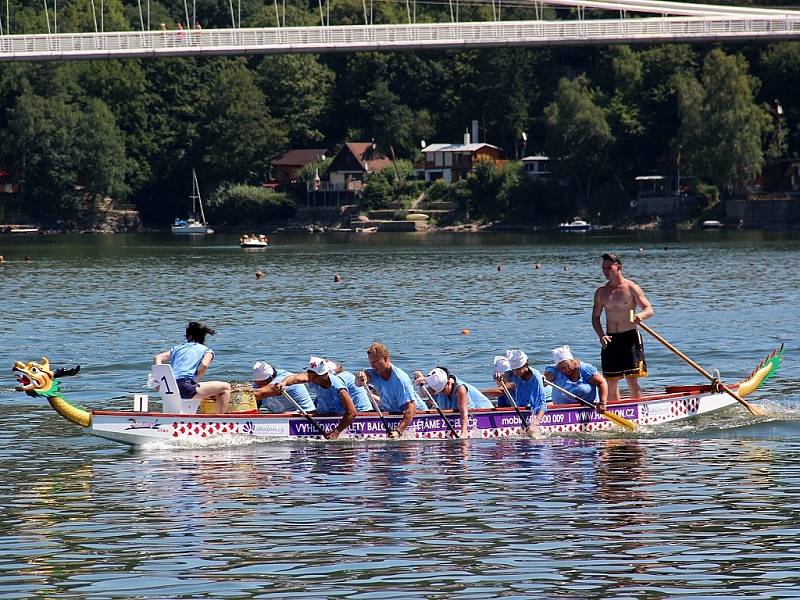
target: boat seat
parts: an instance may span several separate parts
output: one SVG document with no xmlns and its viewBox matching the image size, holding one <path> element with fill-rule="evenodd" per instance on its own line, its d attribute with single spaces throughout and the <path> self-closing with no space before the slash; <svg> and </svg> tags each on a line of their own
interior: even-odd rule
<svg viewBox="0 0 800 600">
<path fill-rule="evenodd" d="M 158 364 L 152 366 L 152 376 L 159 385 L 159 391 L 162 401 L 162 412 L 176 414 L 193 414 L 197 413 L 201 400 L 200 398 L 187 399 L 181 398 L 171 365 L 167 364 Z"/>
</svg>

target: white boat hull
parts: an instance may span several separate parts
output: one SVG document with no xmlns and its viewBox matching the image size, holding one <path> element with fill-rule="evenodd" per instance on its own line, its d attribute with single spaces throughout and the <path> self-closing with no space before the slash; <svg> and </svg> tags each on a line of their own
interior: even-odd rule
<svg viewBox="0 0 800 600">
<path fill-rule="evenodd" d="M 156 442 L 192 442 L 220 436 L 273 439 L 306 440 L 322 438 L 308 420 L 296 414 L 256 414 L 194 415 L 115 411 L 93 411 L 91 424 L 85 431 L 97 436 L 135 446 Z M 609 410 L 639 425 L 646 426 L 659 425 L 717 411 L 737 402 L 725 393 L 701 392 L 681 392 L 625 401 L 610 406 Z M 614 424 L 591 409 L 575 405 L 551 405 L 539 424 L 543 432 L 568 435 L 600 432 L 612 429 Z M 489 439 L 524 435 L 525 431 L 519 418 L 512 408 L 470 411 L 470 437 Z M 402 438 L 412 440 L 450 437 L 449 428 L 435 411 L 419 412 Z M 339 437 L 357 439 L 383 439 L 387 438 L 385 427 L 376 413 L 360 413 L 353 425 Z M 326 431 L 333 429 L 340 420 L 339 415 L 313 418 Z M 460 430 L 460 417 L 451 413 L 446 416 L 456 429 Z M 389 427 L 397 426 L 401 415 L 387 415 Z M 531 412 L 522 410 L 527 422 Z"/>
</svg>

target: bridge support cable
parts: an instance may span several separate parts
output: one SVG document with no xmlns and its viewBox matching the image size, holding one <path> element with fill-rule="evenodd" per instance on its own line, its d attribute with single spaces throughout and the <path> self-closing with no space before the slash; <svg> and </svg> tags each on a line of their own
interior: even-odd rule
<svg viewBox="0 0 800 600">
<path fill-rule="evenodd" d="M 99 32 L 97 20 L 96 9 L 95 5 L 94 0 L 91 0 L 91 4 L 93 20 L 94 25 L 95 29 L 95 34 Z"/>
<path fill-rule="evenodd" d="M 51 32 L 51 27 L 49 15 L 49 12 L 47 4 L 47 0 L 43 0 L 44 7 L 47 24 L 48 35 L 49 35 L 53 32 Z"/>
</svg>

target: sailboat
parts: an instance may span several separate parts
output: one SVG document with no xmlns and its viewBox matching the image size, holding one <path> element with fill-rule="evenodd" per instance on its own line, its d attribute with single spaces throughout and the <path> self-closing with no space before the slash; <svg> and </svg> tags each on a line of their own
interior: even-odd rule
<svg viewBox="0 0 800 600">
<path fill-rule="evenodd" d="M 192 216 L 185 220 L 177 218 L 171 228 L 172 234 L 213 234 L 213 229 L 209 228 L 204 215 L 202 200 L 200 193 L 198 181 L 194 168 L 192 171 L 192 192 L 191 196 L 192 202 Z M 199 206 L 200 221 L 195 218 L 195 206 Z"/>
</svg>

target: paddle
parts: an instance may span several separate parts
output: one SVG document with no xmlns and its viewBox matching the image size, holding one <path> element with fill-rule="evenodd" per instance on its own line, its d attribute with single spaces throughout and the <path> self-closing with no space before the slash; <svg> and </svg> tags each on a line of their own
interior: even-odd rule
<svg viewBox="0 0 800 600">
<path fill-rule="evenodd" d="M 600 412 L 594 404 L 587 400 L 576 395 L 546 379 L 546 383 L 559 390 L 563 393 L 587 406 L 596 410 L 598 414 L 618 425 L 631 431 L 636 431 L 636 425 L 632 422 L 616 414 L 609 411 Z"/>
<path fill-rule="evenodd" d="M 675 347 L 644 323 L 640 320 L 638 325 L 675 354 L 697 371 L 719 387 L 723 391 L 747 408 L 750 413 L 756 416 L 764 416 L 768 413 L 761 408 L 753 405 L 742 398 L 739 394 L 732 390 Z M 630 321 L 634 322 L 634 311 L 630 310 Z"/>
<path fill-rule="evenodd" d="M 498 379 L 504 391 L 506 396 L 511 403 L 518 417 L 519 417 L 527 435 L 533 435 L 530 431 L 527 423 L 522 413 L 510 392 L 506 386 L 502 378 Z"/>
<path fill-rule="evenodd" d="M 394 438 L 393 431 L 390 427 L 380 408 L 378 404 L 375 400 L 369 387 L 368 381 L 364 380 L 364 388 L 367 394 L 371 404 L 378 414 L 381 420 L 388 438 Z M 397 437 L 401 436 L 398 432 Z"/>
<path fill-rule="evenodd" d="M 290 401 L 298 410 L 311 424 L 315 428 L 317 432 L 325 438 L 327 437 L 324 429 L 293 399 L 289 394 L 286 389 L 282 390 L 282 395 Z"/>
<path fill-rule="evenodd" d="M 458 438 L 460 437 L 451 423 L 444 414 L 430 393 L 425 385 L 421 385 L 430 400 L 434 408 L 445 422 L 447 426 L 454 438 Z"/>
</svg>

